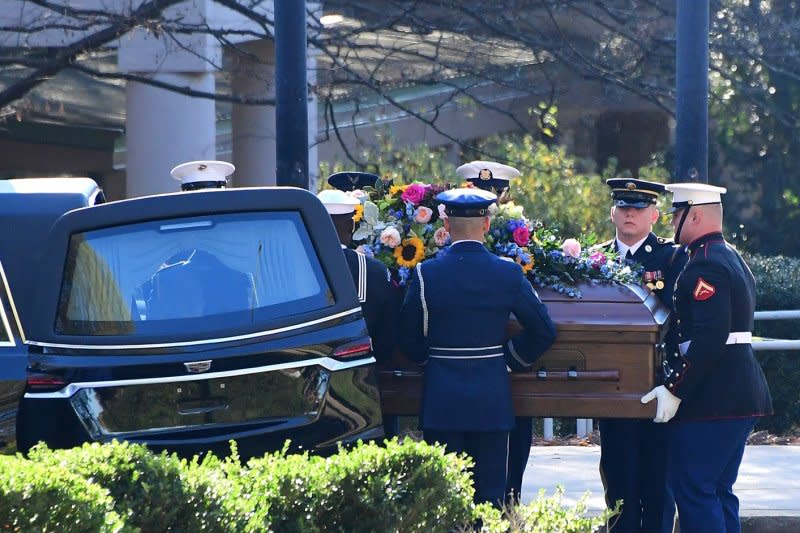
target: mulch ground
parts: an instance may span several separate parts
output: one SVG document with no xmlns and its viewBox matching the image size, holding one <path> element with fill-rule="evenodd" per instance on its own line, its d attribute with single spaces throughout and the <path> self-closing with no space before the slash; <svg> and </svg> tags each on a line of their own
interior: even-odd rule
<svg viewBox="0 0 800 533">
<path fill-rule="evenodd" d="M 561 437 L 556 436 L 551 440 L 545 440 L 539 436 L 534 436 L 533 445 L 542 446 L 591 446 L 600 444 L 600 438 L 599 431 L 595 431 L 583 437 L 575 435 L 570 435 Z M 759 431 L 752 433 L 748 439 L 747 445 L 800 445 L 800 428 L 788 434 L 780 435 L 775 435 L 765 431 Z"/>
</svg>

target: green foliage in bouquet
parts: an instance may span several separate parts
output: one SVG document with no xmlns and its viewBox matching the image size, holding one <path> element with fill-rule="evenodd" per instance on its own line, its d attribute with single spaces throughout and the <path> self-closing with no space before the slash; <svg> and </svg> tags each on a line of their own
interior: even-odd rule
<svg viewBox="0 0 800 533">
<path fill-rule="evenodd" d="M 522 207 L 511 203 L 503 203 L 493 209 L 492 223 L 486 238 L 487 248 L 496 255 L 518 263 L 534 285 L 549 288 L 572 297 L 581 297 L 577 284 L 583 282 L 602 282 L 635 283 L 640 279 L 641 272 L 619 262 L 615 253 L 591 248 L 597 239 L 592 236 L 561 240 L 554 228 L 549 228 L 539 221 L 532 221 L 525 217 Z M 444 189 L 443 185 L 413 183 L 409 185 L 391 186 L 385 194 L 374 190 L 354 194 L 363 201 L 354 218 L 359 225 L 354 235 L 355 242 L 365 241 L 358 248 L 363 252 L 379 259 L 389 268 L 398 284 L 405 285 L 411 269 L 418 263 L 445 251 L 450 243 L 450 237 L 443 226 L 440 208 L 436 203 L 435 196 Z"/>
<path fill-rule="evenodd" d="M 613 159 L 602 174 L 579 170 L 585 165 L 558 146 L 548 146 L 529 135 L 491 137 L 481 145 L 482 152 L 474 156 L 486 158 L 486 154 L 521 169 L 522 177 L 512 183 L 511 197 L 514 202 L 501 204 L 495 213 L 487 241 L 488 248 L 494 253 L 518 263 L 537 287 L 546 287 L 573 297 L 580 297 L 579 283 L 636 283 L 641 279 L 639 271 L 617 261 L 616 254 L 596 249 L 597 235 L 612 235 L 613 229 L 609 222 L 610 191 L 603 181 L 617 174 Z M 432 150 L 423 145 L 412 147 L 395 147 L 389 135 L 384 135 L 378 147 L 366 149 L 357 156 L 370 164 L 389 185 L 385 190 L 369 190 L 359 195 L 362 202 L 355 216 L 357 227 L 354 239 L 360 250 L 379 259 L 390 269 L 397 284 L 404 285 L 412 268 L 419 262 L 436 256 L 449 245 L 450 237 L 444 230 L 434 195 L 448 187 L 464 185 L 456 175 L 454 166 L 446 162 L 444 150 Z M 642 177 L 664 181 L 663 169 L 655 166 L 639 170 Z M 321 174 L 347 169 L 339 163 L 331 167 L 323 164 Z"/>
<path fill-rule="evenodd" d="M 522 208 L 510 202 L 499 206 L 493 217 L 489 232 L 486 237 L 487 247 L 497 255 L 511 259 L 520 264 L 534 286 L 548 288 L 571 297 L 581 298 L 578 283 L 639 283 L 642 274 L 641 269 L 619 261 L 617 253 L 596 247 L 597 239 L 594 235 L 582 235 L 562 240 L 555 228 L 545 226 L 541 221 L 530 221 L 524 216 Z"/>
</svg>

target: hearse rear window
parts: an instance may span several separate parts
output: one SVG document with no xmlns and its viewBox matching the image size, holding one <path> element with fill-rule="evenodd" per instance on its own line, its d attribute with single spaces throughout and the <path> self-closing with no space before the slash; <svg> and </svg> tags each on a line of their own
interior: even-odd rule
<svg viewBox="0 0 800 533">
<path fill-rule="evenodd" d="M 332 305 L 332 297 L 317 256 L 298 212 L 272 212 L 268 213 L 241 213 L 161 220 L 102 229 L 71 235 L 55 327 L 57 333 L 71 335 L 159 335 L 177 331 L 204 334 L 209 330 L 220 331 L 227 327 L 236 329 Z"/>
</svg>

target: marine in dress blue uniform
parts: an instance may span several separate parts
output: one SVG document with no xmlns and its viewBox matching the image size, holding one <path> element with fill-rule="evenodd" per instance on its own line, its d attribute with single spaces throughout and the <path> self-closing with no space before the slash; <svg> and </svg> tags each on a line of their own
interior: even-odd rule
<svg viewBox="0 0 800 533">
<path fill-rule="evenodd" d="M 674 309 L 672 317 L 675 336 L 668 339 L 664 383 L 643 397 L 642 402 L 658 400 L 656 422 L 668 422 L 668 479 L 677 503 L 681 532 L 688 533 L 740 532 L 738 501 L 732 490 L 742 458 L 747 437 L 758 418 L 772 413 L 771 398 L 763 372 L 753 353 L 751 339 L 755 302 L 755 280 L 740 254 L 722 236 L 722 216 L 721 195 L 726 189 L 702 183 L 668 184 L 667 189 L 673 193 L 673 225 L 677 241 L 688 246 L 690 258 L 677 281 L 673 295 Z"/>
<path fill-rule="evenodd" d="M 224 161 L 208 160 L 199 160 L 183 163 L 178 165 L 173 168 L 170 173 L 173 178 L 181 182 L 181 191 L 187 191 L 212 188 L 225 188 L 227 184 L 227 177 L 231 175 L 235 170 L 235 165 Z"/>
<path fill-rule="evenodd" d="M 355 205 L 360 204 L 359 200 L 339 190 L 323 190 L 318 195 L 332 219 L 337 230 L 344 254 L 355 284 L 358 297 L 372 342 L 374 356 L 379 364 L 387 362 L 391 356 L 396 344 L 396 328 L 399 310 L 399 295 L 391 282 L 388 270 L 380 261 L 348 247 L 351 243 Z"/>
<path fill-rule="evenodd" d="M 423 393 L 420 421 L 426 442 L 440 442 L 451 452 L 466 452 L 474 459 L 475 502 L 504 503 L 509 432 L 515 425 L 507 363 L 516 366 L 529 366 L 552 345 L 555 339 L 555 327 L 541 301 L 517 264 L 503 260 L 488 251 L 482 240 L 489 226 L 488 207 L 497 200 L 495 194 L 475 188 L 447 190 L 436 197 L 445 207 L 445 225 L 454 241 L 446 254 L 416 265 L 401 310 L 401 347 L 407 356 L 425 366 Z M 524 331 L 507 341 L 506 326 L 513 312 Z"/>
<path fill-rule="evenodd" d="M 674 500 L 666 484 L 666 427 L 650 420 L 632 419 L 600 419 L 599 424 L 601 436 L 601 452 L 600 469 L 605 491 L 607 505 L 612 508 L 617 500 L 623 500 L 622 513 L 611 522 L 613 533 L 665 533 L 673 531 L 675 510 Z M 605 249 L 617 252 L 624 260 L 644 266 L 643 281 L 659 298 L 666 307 L 671 308 L 674 283 L 688 258 L 685 251 L 671 240 L 656 236 L 652 231 L 652 223 L 659 217 L 655 205 L 660 194 L 665 191 L 665 185 L 644 180 L 619 178 L 607 180 L 612 196 L 612 219 L 617 229 L 617 237 L 601 245 Z M 637 210 L 629 214 L 640 219 L 632 226 L 625 210 Z"/>
</svg>

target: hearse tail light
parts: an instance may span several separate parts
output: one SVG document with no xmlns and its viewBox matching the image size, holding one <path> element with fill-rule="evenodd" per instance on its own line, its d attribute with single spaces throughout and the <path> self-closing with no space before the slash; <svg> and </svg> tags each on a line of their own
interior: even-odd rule
<svg viewBox="0 0 800 533">
<path fill-rule="evenodd" d="M 369 356 L 372 352 L 372 345 L 370 337 L 366 337 L 357 341 L 339 346 L 333 353 L 333 357 L 339 359 L 351 359 Z"/>
<path fill-rule="evenodd" d="M 55 391 L 64 387 L 67 383 L 62 378 L 54 376 L 42 375 L 29 375 L 26 380 L 28 390 L 37 392 L 50 391 Z"/>
</svg>

